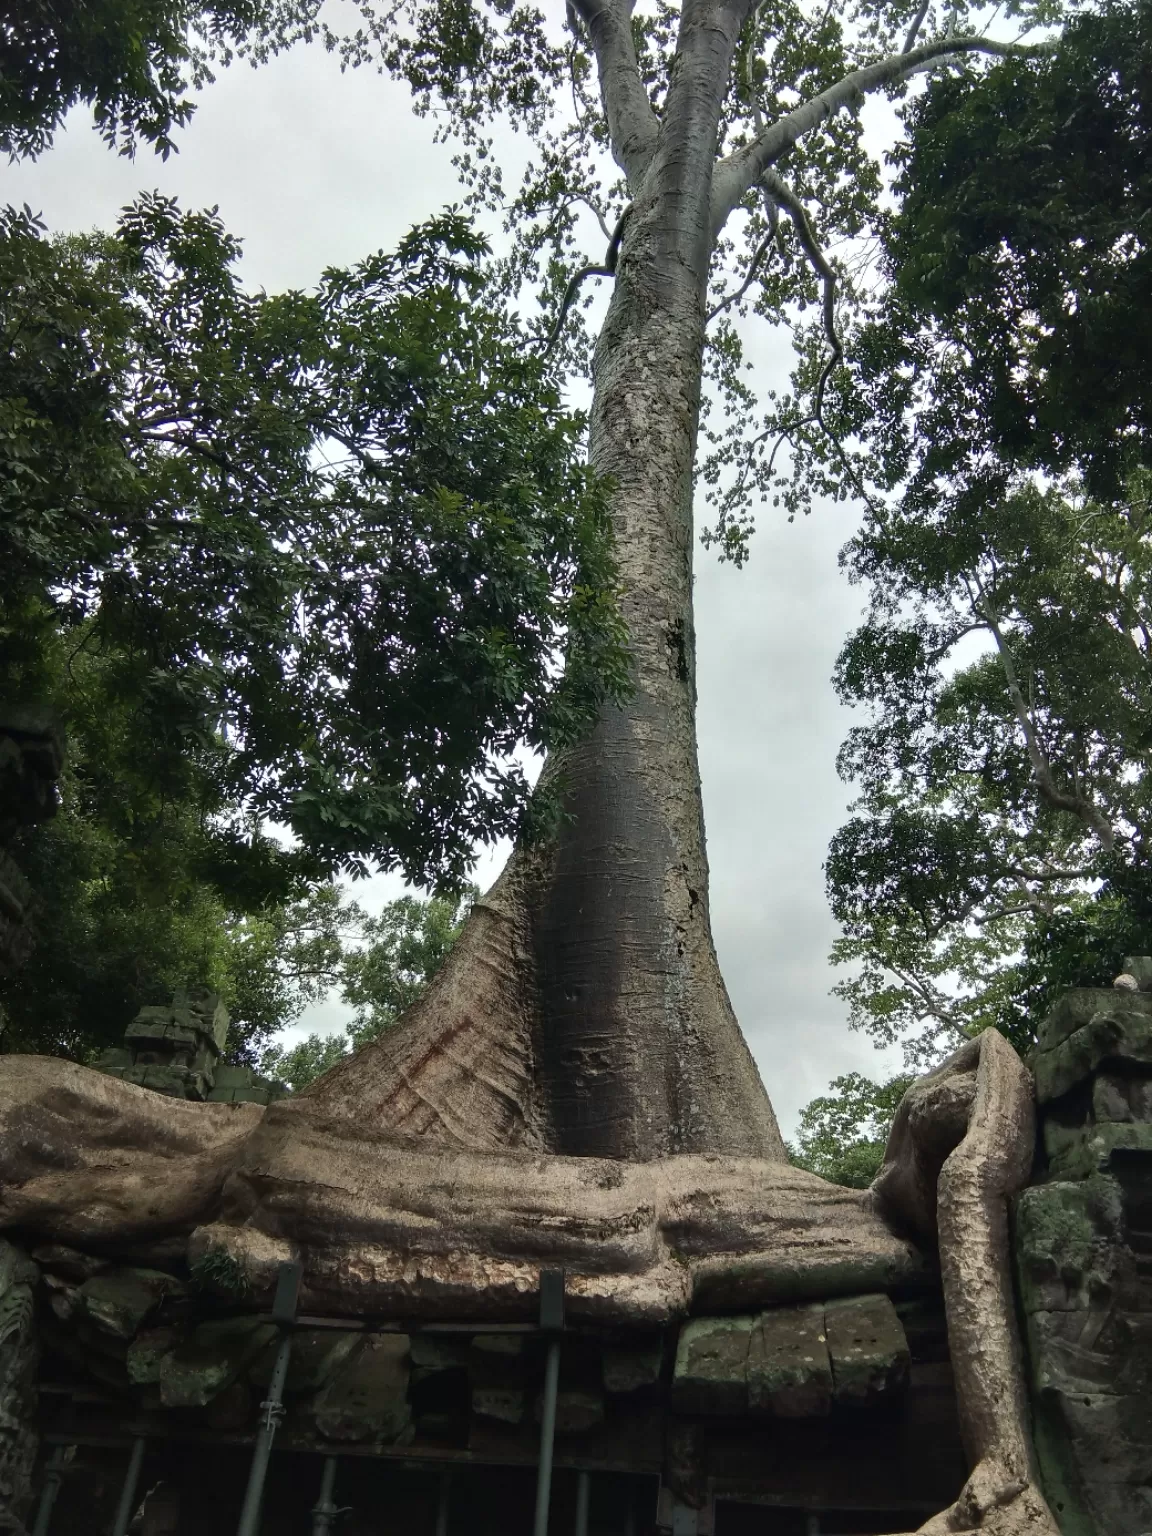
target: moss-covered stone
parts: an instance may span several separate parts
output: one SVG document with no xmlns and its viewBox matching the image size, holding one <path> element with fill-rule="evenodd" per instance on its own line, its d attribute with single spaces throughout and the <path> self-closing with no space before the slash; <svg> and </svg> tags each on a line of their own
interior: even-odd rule
<svg viewBox="0 0 1152 1536">
<path fill-rule="evenodd" d="M 605 1391 L 613 1395 L 624 1395 L 654 1387 L 659 1383 L 663 1367 L 664 1343 L 662 1336 L 655 1336 L 652 1340 L 630 1344 L 609 1344 L 604 1347 L 601 1361 L 602 1381 Z"/>
<path fill-rule="evenodd" d="M 145 1319 L 166 1297 L 183 1294 L 184 1288 L 176 1278 L 164 1272 L 140 1268 L 118 1268 L 106 1269 L 90 1277 L 80 1286 L 79 1303 L 81 1311 L 98 1330 L 122 1340 L 129 1340 L 134 1336 Z"/>
<path fill-rule="evenodd" d="M 1015 1251 L 1022 1304 L 1026 1313 L 1072 1310 L 1089 1311 L 1111 1297 L 1114 1287 L 1131 1267 L 1131 1258 L 1123 1239 L 1124 1220 L 1121 1190 L 1114 1178 L 1101 1175 L 1074 1182 L 1062 1181 L 1033 1186 L 1022 1192 L 1015 1204 Z"/>
<path fill-rule="evenodd" d="M 159 1374 L 161 1400 L 166 1407 L 202 1407 L 238 1379 L 277 1334 L 276 1326 L 249 1316 L 200 1323 L 174 1350 L 162 1357 Z"/>
<path fill-rule="evenodd" d="M 907 1382 L 910 1355 L 907 1342 L 893 1303 L 886 1294 L 869 1295 L 828 1301 L 824 1310 L 827 1346 L 831 1364 L 834 1400 L 838 1403 L 849 1405 L 870 1405 L 893 1398 L 903 1390 Z"/>
<path fill-rule="evenodd" d="M 336 1441 L 393 1443 L 405 1436 L 411 1427 L 408 1394 L 410 1354 L 407 1336 L 382 1334 L 362 1337 L 313 1401 L 312 1414 L 318 1432 L 325 1438 Z"/>
<path fill-rule="evenodd" d="M 747 1366 L 748 1404 L 750 1412 L 788 1418 L 819 1417 L 830 1413 L 833 1394 L 833 1374 L 825 1333 L 825 1308 L 820 1304 L 802 1307 L 775 1308 L 761 1313 L 751 1337 Z"/>
<path fill-rule="evenodd" d="M 748 1407 L 747 1364 L 751 1339 L 757 1318 L 750 1316 L 693 1319 L 681 1328 L 675 1364 L 672 1391 L 672 1404 L 679 1412 L 731 1416 L 744 1415 Z"/>
<path fill-rule="evenodd" d="M 1064 999 L 1042 1026 L 1030 1062 L 1035 1078 L 1037 1099 L 1041 1105 L 1056 1101 L 1090 1076 L 1102 1063 L 1123 1063 L 1145 1070 L 1152 1066 L 1152 995 L 1104 989 L 1085 989 Z"/>
</svg>

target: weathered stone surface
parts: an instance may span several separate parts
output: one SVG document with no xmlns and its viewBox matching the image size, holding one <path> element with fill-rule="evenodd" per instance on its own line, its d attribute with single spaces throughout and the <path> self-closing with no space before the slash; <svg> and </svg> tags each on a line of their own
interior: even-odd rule
<svg viewBox="0 0 1152 1536">
<path fill-rule="evenodd" d="M 32 1250 L 32 1258 L 43 1269 L 57 1274 L 70 1281 L 81 1282 L 111 1266 L 111 1260 L 81 1251 L 59 1243 L 44 1243 Z"/>
<path fill-rule="evenodd" d="M 162 1358 L 159 1370 L 161 1400 L 166 1407 L 198 1407 L 206 1404 L 237 1380 L 277 1334 L 276 1326 L 248 1316 L 202 1323 L 195 1328 L 190 1336 Z"/>
<path fill-rule="evenodd" d="M 761 1313 L 752 1332 L 747 1362 L 748 1411 L 786 1418 L 817 1417 L 829 1414 L 832 1405 L 833 1377 L 825 1330 L 823 1305 L 792 1308 L 777 1308 Z"/>
<path fill-rule="evenodd" d="M 659 1383 L 663 1367 L 664 1341 L 660 1334 L 648 1341 L 629 1344 L 607 1344 L 603 1350 L 601 1362 L 603 1387 L 609 1394 L 623 1395 L 653 1387 Z"/>
<path fill-rule="evenodd" d="M 1145 1070 L 1152 1066 L 1152 995 L 1112 989 L 1078 989 L 1061 1000 L 1039 1029 L 1037 1045 L 1029 1060 L 1035 1077 L 1037 1102 L 1044 1105 L 1063 1096 L 1105 1063 L 1122 1062 Z"/>
<path fill-rule="evenodd" d="M 180 1336 L 173 1327 L 144 1328 L 129 1344 L 126 1355 L 126 1368 L 128 1377 L 134 1386 L 158 1385 L 160 1381 L 161 1364 L 165 1356 L 173 1353 L 180 1341 Z"/>
<path fill-rule="evenodd" d="M 38 1267 L 15 1245 L 0 1238 L 0 1527 L 7 1521 L 14 1529 L 27 1513 L 31 1495 L 31 1480 L 38 1447 L 36 1378 L 39 1350 L 35 1321 L 34 1290 L 38 1277 Z"/>
<path fill-rule="evenodd" d="M 672 1387 L 672 1405 L 680 1412 L 712 1415 L 739 1416 L 748 1410 L 747 1368 L 750 1345 L 756 1319 L 750 1316 L 693 1319 L 680 1329 Z"/>
<path fill-rule="evenodd" d="M 126 1267 L 103 1270 L 85 1281 L 79 1289 L 79 1308 L 97 1329 L 118 1339 L 129 1340 L 134 1336 L 146 1317 L 168 1296 L 183 1294 L 184 1287 L 176 1278 L 161 1271 Z"/>
<path fill-rule="evenodd" d="M 1062 1181 L 1030 1187 L 1017 1198 L 1015 1210 L 1016 1254 L 1022 1300 L 1026 1314 L 1044 1311 L 1090 1311 L 1099 1297 L 1110 1299 L 1119 1291 L 1136 1283 L 1134 1259 L 1124 1240 L 1123 1192 L 1115 1179 L 1101 1175 L 1075 1182 Z"/>
<path fill-rule="evenodd" d="M 910 1356 L 906 1338 L 892 1302 L 885 1294 L 830 1301 L 823 1310 L 828 1353 L 830 1359 L 834 1397 L 837 1403 L 853 1405 L 872 1405 L 895 1396 L 906 1386 Z"/>
<path fill-rule="evenodd" d="M 605 1418 L 605 1400 L 601 1393 L 585 1387 L 562 1387 L 558 1391 L 556 1409 L 556 1432 L 560 1435 L 577 1435 L 589 1432 L 603 1423 Z M 534 1420 L 538 1423 L 542 1420 L 543 1404 L 542 1394 L 537 1392 L 534 1403 Z"/>
<path fill-rule="evenodd" d="M 352 1332 L 344 1332 L 328 1329 L 301 1329 L 293 1331 L 292 1346 L 285 1386 L 286 1395 L 293 1396 L 317 1391 L 336 1375 L 353 1353 L 362 1335 Z M 247 1380 L 262 1390 L 270 1385 L 278 1348 L 278 1338 L 272 1338 L 247 1369 Z"/>
<path fill-rule="evenodd" d="M 527 1411 L 528 1393 L 524 1388 L 487 1386 L 471 1388 L 471 1411 L 478 1417 L 518 1426 L 524 1421 Z"/>
<path fill-rule="evenodd" d="M 313 1401 L 312 1414 L 319 1434 L 335 1441 L 392 1443 L 403 1437 L 411 1425 L 408 1398 L 409 1366 L 409 1339 L 403 1335 L 380 1334 L 363 1337 Z"/>
</svg>

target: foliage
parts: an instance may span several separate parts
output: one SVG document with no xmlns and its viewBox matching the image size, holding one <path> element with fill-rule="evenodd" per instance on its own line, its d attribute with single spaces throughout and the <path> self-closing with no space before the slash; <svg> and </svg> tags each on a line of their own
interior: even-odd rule
<svg viewBox="0 0 1152 1536">
<path fill-rule="evenodd" d="M 478 892 L 471 887 L 461 900 L 439 897 L 424 900 L 406 895 L 386 905 L 377 917 L 368 916 L 353 906 L 344 910 L 356 921 L 356 943 L 344 949 L 331 980 L 339 987 L 342 1000 L 353 1007 L 355 1014 L 343 1033 L 325 1037 L 313 1034 L 291 1047 L 271 1046 L 261 1057 L 260 1070 L 299 1091 L 352 1051 L 358 1050 L 395 1025 L 403 1012 L 415 1002 L 442 965 Z"/>
<path fill-rule="evenodd" d="M 80 102 L 92 106 L 97 126 L 108 143 L 129 154 L 141 139 L 166 156 L 173 149 L 172 132 L 187 123 L 194 109 L 188 94 L 212 80 L 212 61 L 227 62 L 237 48 L 257 58 L 312 32 L 319 5 L 311 0 L 143 0 L 20 0 L 6 6 L 0 33 L 0 150 L 14 157 L 39 154 L 49 145 L 69 109 Z"/>
<path fill-rule="evenodd" d="M 789 1148 L 791 1162 L 837 1184 L 863 1189 L 871 1183 L 881 1164 L 891 1120 L 912 1079 L 902 1075 L 879 1084 L 857 1073 L 850 1073 L 832 1080 L 829 1094 L 815 1098 L 802 1110 L 796 1145 Z"/>
<path fill-rule="evenodd" d="M 26 832 L 13 851 L 29 875 L 36 897 L 34 950 L 19 972 L 0 979 L 0 1050 L 89 1058 L 121 1040 L 126 1025 L 143 1003 L 165 1001 L 174 989 L 208 987 L 222 994 L 232 1016 L 230 1051 L 235 1059 L 253 1059 L 253 1052 L 329 988 L 342 948 L 341 936 L 351 921 L 334 886 L 302 878 L 298 860 L 255 832 L 247 844 L 243 882 L 220 878 L 221 842 L 195 802 L 175 796 L 147 795 L 132 778 L 137 743 L 131 709 L 115 710 L 100 683 L 100 658 L 80 650 L 69 659 L 75 700 L 58 814 L 52 821 Z M 243 899 L 258 884 L 259 900 Z"/>
<path fill-rule="evenodd" d="M 1152 10 L 1141 2 L 1080 15 L 1039 59 L 1005 61 L 982 77 L 938 79 L 908 113 L 909 139 L 898 155 L 900 204 L 887 232 L 884 300 L 854 342 L 859 419 L 867 422 L 864 457 L 876 476 L 863 528 L 843 553 L 848 573 L 870 589 L 868 620 L 843 648 L 836 674 L 841 697 L 869 712 L 841 752 L 841 772 L 862 790 L 852 818 L 833 841 L 827 866 L 830 900 L 845 932 L 834 957 L 852 968 L 841 987 L 856 1025 L 922 1063 L 991 1024 L 1024 1048 L 1053 997 L 1070 985 L 1109 983 L 1125 954 L 1152 949 L 1152 885 L 1147 874 L 1152 618 L 1147 359 L 1141 329 L 1150 270 L 1144 229 L 1152 202 L 1146 154 Z"/>
<path fill-rule="evenodd" d="M 996 500 L 1022 469 L 1077 477 L 1095 500 L 1123 500 L 1132 474 L 1152 461 L 1152 377 L 1145 320 L 1152 295 L 1152 259 L 1146 229 L 1152 197 L 1152 10 L 1145 0 L 1111 1 L 1074 17 L 1051 50 L 1032 60 L 1007 59 L 978 79 L 963 73 L 937 80 L 907 114 L 908 138 L 896 154 L 898 207 L 886 238 L 887 301 L 856 343 L 862 384 L 887 483 L 902 482 L 905 497 L 927 506 L 944 497 L 982 504 Z"/>
<path fill-rule="evenodd" d="M 452 212 L 412 232 L 395 251 L 325 275 L 315 294 L 247 295 L 234 274 L 238 247 L 213 214 L 187 214 L 157 195 L 127 209 L 116 235 L 47 242 L 28 214 L 6 213 L 0 240 L 0 324 L 8 341 L 0 366 L 0 686 L 9 697 L 58 685 L 61 713 L 77 709 L 71 669 L 53 671 L 49 658 L 56 639 L 99 659 L 99 684 L 113 711 L 132 718 L 131 782 L 140 795 L 195 802 L 214 831 L 219 880 L 258 883 L 266 859 L 250 828 L 270 818 L 298 835 L 314 875 L 337 869 L 360 873 L 369 859 L 425 883 L 462 881 L 477 842 L 517 831 L 527 791 L 513 748 L 554 746 L 578 730 L 604 696 L 623 692 L 625 671 L 603 497 L 578 462 L 582 420 L 561 410 L 557 387 L 500 304 L 486 301 L 483 241 Z"/>
</svg>

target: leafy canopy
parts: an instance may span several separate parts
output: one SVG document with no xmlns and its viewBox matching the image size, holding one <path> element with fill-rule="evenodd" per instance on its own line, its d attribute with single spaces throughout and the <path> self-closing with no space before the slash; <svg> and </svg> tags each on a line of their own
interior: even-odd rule
<svg viewBox="0 0 1152 1536">
<path fill-rule="evenodd" d="M 89 679 L 132 724 L 127 776 L 142 796 L 189 798 L 213 821 L 221 865 L 244 863 L 260 820 L 280 822 L 298 836 L 314 872 L 364 869 L 369 858 L 422 884 L 463 879 L 476 842 L 517 831 L 527 788 L 514 749 L 553 746 L 577 730 L 604 696 L 624 689 L 624 661 L 603 499 L 579 461 L 582 420 L 562 409 L 557 387 L 503 306 L 486 298 L 483 243 L 462 217 L 450 213 L 412 232 L 395 251 L 325 275 L 316 293 L 247 294 L 234 272 L 238 247 L 213 214 L 186 213 L 155 195 L 127 209 L 115 235 L 47 241 L 28 214 L 6 213 L 0 234 L 0 525 L 0 683 L 8 695 L 52 693 L 65 717 L 77 707 L 73 668 L 50 664 L 54 646 L 97 659 Z"/>
<path fill-rule="evenodd" d="M 830 899 L 845 932 L 835 956 L 856 969 L 842 988 L 856 1023 L 922 1061 L 993 1023 L 1024 1047 L 1053 995 L 1068 985 L 1109 982 L 1125 953 L 1152 947 L 1147 855 L 1152 694 L 1152 555 L 1144 293 L 1149 278 L 1147 149 L 1152 9 L 1138 2 L 1081 14 L 1039 59 L 1005 61 L 982 77 L 939 79 L 908 112 L 909 139 L 898 155 L 902 199 L 885 235 L 886 289 L 852 346 L 857 419 L 864 423 L 856 467 L 873 475 L 863 529 L 843 553 L 849 575 L 869 588 L 868 620 L 843 648 L 836 675 L 842 698 L 868 712 L 843 747 L 840 770 L 862 790 L 853 818 L 834 838 L 827 867 Z"/>
<path fill-rule="evenodd" d="M 97 126 L 108 143 L 130 154 L 141 139 L 166 156 L 173 149 L 172 131 L 186 124 L 195 109 L 189 94 L 212 80 L 212 61 L 227 62 L 238 48 L 258 58 L 312 32 L 318 0 L 95 0 L 18 0 L 6 6 L 0 26 L 0 150 L 14 157 L 39 154 L 48 147 L 70 108 L 81 102 L 92 107 Z"/>
</svg>

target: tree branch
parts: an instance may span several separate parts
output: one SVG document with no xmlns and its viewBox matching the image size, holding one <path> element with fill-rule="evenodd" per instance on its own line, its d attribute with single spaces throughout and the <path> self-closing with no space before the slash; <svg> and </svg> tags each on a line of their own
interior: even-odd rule
<svg viewBox="0 0 1152 1536">
<path fill-rule="evenodd" d="M 1078 817 L 1084 825 L 1094 832 L 1105 849 L 1112 849 L 1115 841 L 1113 828 L 1105 816 L 1093 802 L 1078 793 L 1068 794 L 1058 789 L 1053 778 L 1050 763 L 1040 743 L 1018 680 L 1012 656 L 989 598 L 982 592 L 980 604 L 995 642 L 1012 704 L 1023 734 L 1036 785 L 1042 800 L 1053 809 L 1068 812 Z"/>
<path fill-rule="evenodd" d="M 788 149 L 841 110 L 858 102 L 864 95 L 901 82 L 943 60 L 974 52 L 1000 57 L 1032 54 L 1037 50 L 999 42 L 980 36 L 940 38 L 848 73 L 841 80 L 767 127 L 749 144 L 733 152 L 718 164 L 713 177 L 712 222 L 714 236 L 747 192 L 763 179 L 766 170 Z"/>
<path fill-rule="evenodd" d="M 800 200 L 774 171 L 767 170 L 761 180 L 776 203 L 787 211 L 792 220 L 810 264 L 824 283 L 823 324 L 830 351 L 821 372 L 815 393 L 814 406 L 815 419 L 824 431 L 828 431 L 823 422 L 823 399 L 828 379 L 832 370 L 843 357 L 843 347 L 835 323 L 836 276 L 820 248 L 806 210 Z"/>
<path fill-rule="evenodd" d="M 708 311 L 705 322 L 706 325 L 742 299 L 754 280 L 761 262 L 773 241 L 774 236 L 771 231 L 761 239 L 754 252 L 744 278 L 739 287 L 727 295 Z"/>
<path fill-rule="evenodd" d="M 586 28 L 596 61 L 601 93 L 614 158 L 624 172 L 633 194 L 637 189 L 654 151 L 659 122 L 640 75 L 630 24 L 631 5 L 621 0 L 572 0 L 572 9 Z"/>
<path fill-rule="evenodd" d="M 583 281 L 590 276 L 615 276 L 623 233 L 633 205 L 629 204 L 622 214 L 612 234 L 603 264 L 590 264 L 578 270 L 570 279 L 566 287 L 557 318 L 542 349 L 545 358 L 551 352 L 562 331 L 568 312 Z"/>
<path fill-rule="evenodd" d="M 927 14 L 930 4 L 930 0 L 923 0 L 907 34 L 902 52 L 905 56 L 912 51 Z"/>
</svg>

